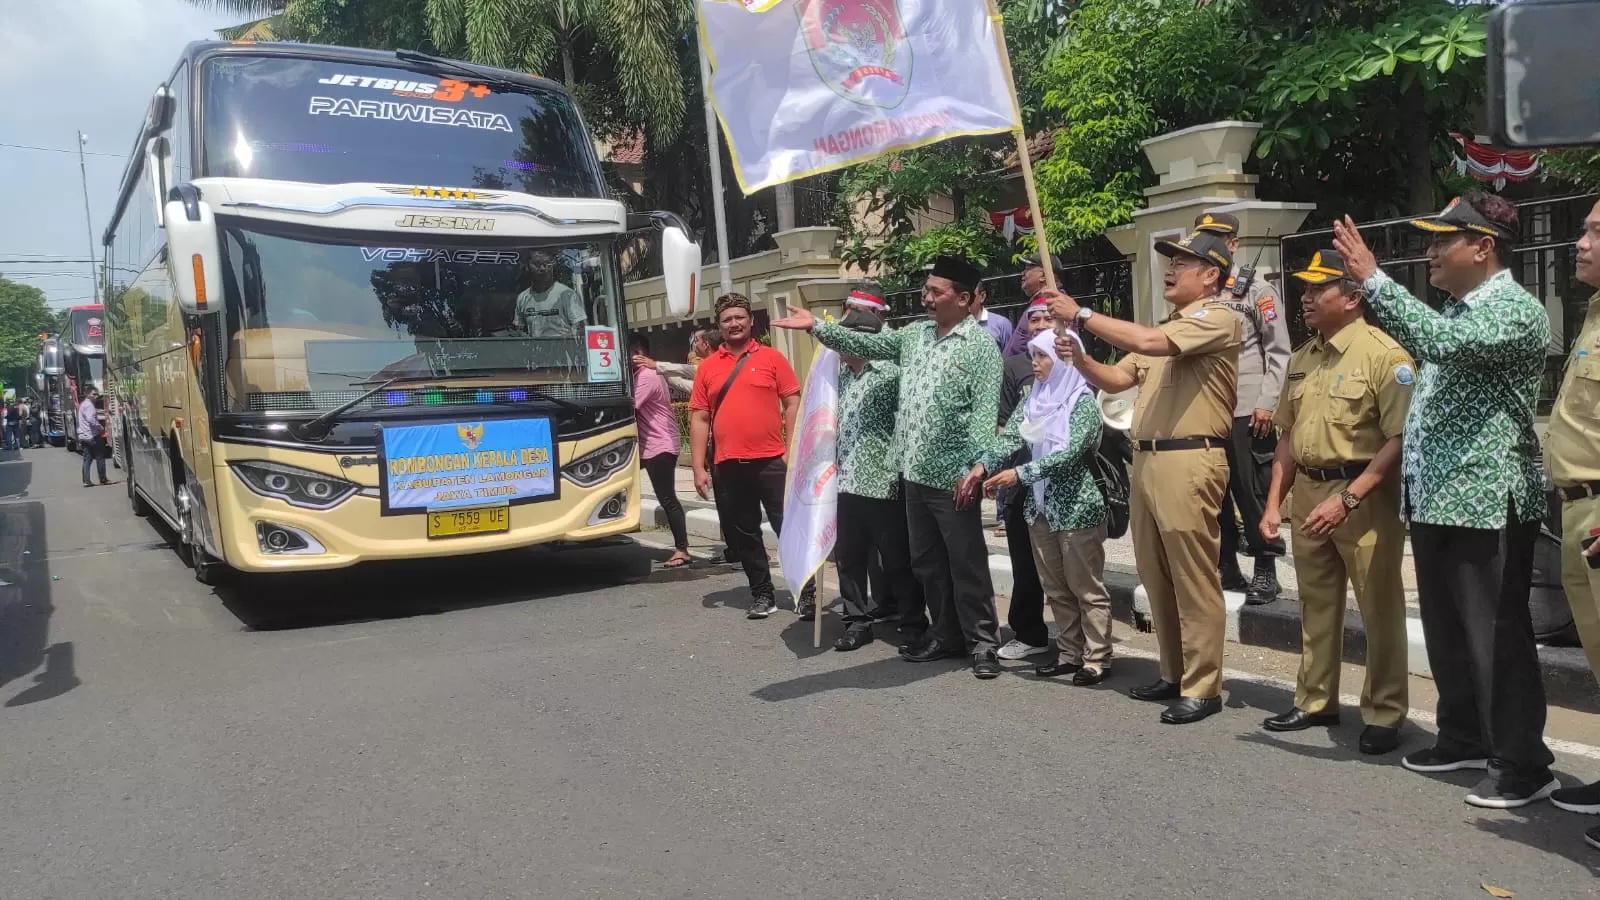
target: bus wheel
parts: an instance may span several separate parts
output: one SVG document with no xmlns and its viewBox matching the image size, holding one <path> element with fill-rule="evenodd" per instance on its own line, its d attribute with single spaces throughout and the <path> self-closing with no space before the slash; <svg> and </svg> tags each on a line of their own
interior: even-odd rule
<svg viewBox="0 0 1600 900">
<path fill-rule="evenodd" d="M 187 486 L 181 486 L 178 491 L 179 539 L 178 553 L 183 562 L 191 567 L 198 582 L 209 586 L 218 584 L 223 578 L 227 569 L 226 564 L 210 556 L 203 547 L 195 521 L 195 502 Z"/>
</svg>

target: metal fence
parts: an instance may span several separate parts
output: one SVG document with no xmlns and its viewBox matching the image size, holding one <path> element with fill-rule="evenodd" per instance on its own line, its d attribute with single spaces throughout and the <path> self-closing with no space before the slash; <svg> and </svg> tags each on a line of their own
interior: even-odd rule
<svg viewBox="0 0 1600 900">
<path fill-rule="evenodd" d="M 1548 351 L 1538 414 L 1547 415 L 1559 385 L 1567 353 L 1585 315 L 1593 289 L 1575 280 L 1575 243 L 1598 195 L 1588 194 L 1543 199 L 1517 204 L 1525 243 L 1517 249 L 1513 277 L 1544 304 L 1550 319 L 1551 339 Z M 1408 218 L 1362 224 L 1358 227 L 1385 272 L 1414 294 L 1437 308 L 1443 304 L 1446 295 L 1429 285 L 1426 252 L 1431 236 L 1408 225 Z M 1331 228 L 1286 235 L 1280 245 L 1283 272 L 1292 272 L 1304 267 L 1316 251 L 1331 248 Z M 1289 278 L 1288 287 L 1278 284 L 1286 300 L 1288 323 L 1296 345 L 1311 336 L 1300 312 L 1298 283 Z"/>
</svg>

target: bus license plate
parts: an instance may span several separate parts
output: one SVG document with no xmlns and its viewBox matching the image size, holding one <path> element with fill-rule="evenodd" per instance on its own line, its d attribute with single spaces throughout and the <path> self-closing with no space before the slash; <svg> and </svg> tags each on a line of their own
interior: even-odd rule
<svg viewBox="0 0 1600 900">
<path fill-rule="evenodd" d="M 439 538 L 509 531 L 509 506 L 494 506 L 428 512 L 427 517 L 427 537 Z"/>
</svg>

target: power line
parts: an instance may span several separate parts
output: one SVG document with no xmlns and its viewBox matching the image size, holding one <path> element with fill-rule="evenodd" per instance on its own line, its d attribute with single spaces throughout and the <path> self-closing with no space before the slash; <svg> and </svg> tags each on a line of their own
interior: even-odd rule
<svg viewBox="0 0 1600 900">
<path fill-rule="evenodd" d="M 43 152 L 76 153 L 76 150 L 65 148 L 44 147 L 6 143 L 0 143 L 0 148 L 5 148 Z M 126 158 L 122 154 L 88 151 L 84 151 L 84 155 L 113 158 L 121 160 Z"/>
</svg>

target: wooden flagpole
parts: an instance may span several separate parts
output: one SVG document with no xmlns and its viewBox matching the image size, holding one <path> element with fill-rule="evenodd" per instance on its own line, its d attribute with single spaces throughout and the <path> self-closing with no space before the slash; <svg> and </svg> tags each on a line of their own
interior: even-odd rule
<svg viewBox="0 0 1600 900">
<path fill-rule="evenodd" d="M 814 649 L 820 649 L 822 645 L 822 623 L 823 611 L 826 605 L 825 578 L 827 567 L 827 560 L 825 559 L 815 575 L 816 595 L 816 606 L 813 631 L 813 641 Z"/>
<path fill-rule="evenodd" d="M 1053 269 L 1045 226 L 1038 197 L 1026 133 L 1023 124 L 1013 71 L 1005 39 L 1003 18 L 997 7 L 996 0 L 985 0 L 995 37 L 999 57 L 1010 94 L 1017 125 L 1013 132 L 1015 138 L 1029 206 L 1034 225 L 1034 234 L 1045 279 L 1046 288 L 1053 291 L 1057 289 L 1056 274 Z"/>
</svg>

